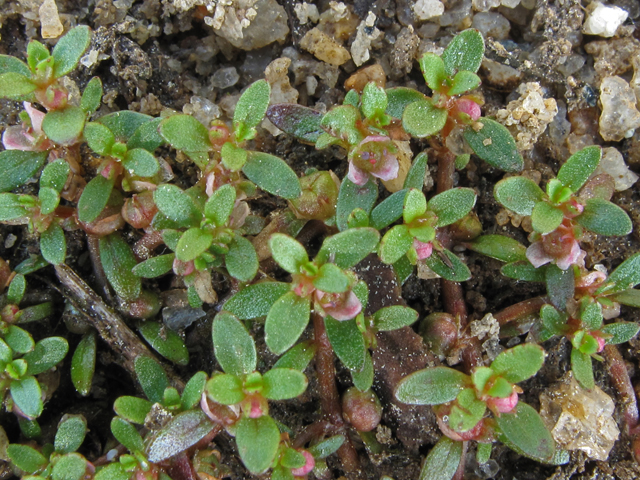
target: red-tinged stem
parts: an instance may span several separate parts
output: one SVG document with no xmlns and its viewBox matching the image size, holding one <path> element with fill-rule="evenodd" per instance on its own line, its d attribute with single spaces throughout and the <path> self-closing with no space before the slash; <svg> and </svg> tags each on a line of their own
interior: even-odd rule
<svg viewBox="0 0 640 480">
<path fill-rule="evenodd" d="M 305 427 L 295 438 L 293 445 L 294 448 L 301 448 L 308 443 L 314 440 L 323 438 L 324 437 L 331 432 L 335 430 L 335 427 L 329 422 L 325 420 L 319 420 Z"/>
<path fill-rule="evenodd" d="M 320 393 L 321 406 L 324 418 L 337 427 L 345 428 L 345 424 L 342 415 L 342 409 L 335 378 L 334 353 L 326 332 L 323 317 L 314 312 L 312 313 L 315 341 L 317 347 L 315 361 Z M 360 465 L 358 454 L 345 430 L 345 441 L 337 452 L 346 473 L 351 476 L 359 476 Z"/>
<path fill-rule="evenodd" d="M 150 255 L 150 253 L 158 247 L 163 243 L 162 235 L 160 231 L 154 231 L 147 233 L 139 240 L 135 243 L 133 247 L 133 251 L 135 256 L 138 261 L 142 261 L 148 259 Z"/>
<path fill-rule="evenodd" d="M 462 448 L 462 454 L 458 468 L 452 479 L 453 480 L 463 480 L 464 476 L 466 460 L 466 455 L 468 448 L 468 441 L 464 441 Z"/>
<path fill-rule="evenodd" d="M 637 436 L 640 432 L 639 426 L 640 420 L 636 395 L 625 363 L 618 349 L 615 345 L 606 345 L 603 352 L 611 381 L 616 389 L 623 405 L 624 418 L 628 432 Z"/>
<path fill-rule="evenodd" d="M 502 326 L 506 324 L 523 318 L 532 315 L 538 314 L 542 306 L 549 303 L 548 297 L 541 296 L 533 298 L 518 303 L 508 307 L 494 315 L 494 317 L 498 322 Z"/>
</svg>

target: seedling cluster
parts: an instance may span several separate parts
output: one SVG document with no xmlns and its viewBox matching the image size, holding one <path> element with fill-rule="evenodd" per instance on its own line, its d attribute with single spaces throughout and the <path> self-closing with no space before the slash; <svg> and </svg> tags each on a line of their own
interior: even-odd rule
<svg viewBox="0 0 640 480">
<path fill-rule="evenodd" d="M 125 337 L 140 352 L 129 366 L 146 397 L 122 396 L 115 401 L 111 432 L 117 446 L 103 457 L 88 459 L 79 453 L 88 426 L 83 416 L 63 416 L 53 446 L 13 443 L 5 450 L 16 471 L 32 479 L 96 480 L 218 478 L 231 474 L 210 442 L 223 431 L 234 438 L 239 457 L 249 472 L 278 480 L 329 475 L 325 457 L 337 453 L 347 475 L 360 468 L 351 435 L 358 434 L 368 448 L 381 448 L 372 434 L 385 408 L 372 389 L 377 372 L 372 356 L 385 332 L 407 333 L 420 315 L 400 298 L 381 303 L 368 297 L 375 287 L 359 265 L 377 266 L 404 283 L 419 265 L 441 278 L 447 311 L 424 318 L 419 329 L 439 365 L 406 375 L 392 388 L 399 403 L 433 406 L 443 436 L 428 455 L 420 478 L 450 479 L 464 469 L 468 441 L 477 442 L 477 461 L 486 463 L 497 440 L 519 453 L 547 464 L 567 463 L 570 454 L 557 445 L 536 410 L 519 399 L 524 383 L 544 367 L 544 342 L 557 335 L 570 341 L 572 373 L 585 389 L 595 388 L 592 360 L 639 333 L 637 323 L 613 321 L 623 304 L 640 308 L 640 253 L 628 258 L 612 272 L 585 269 L 584 232 L 619 237 L 633 230 L 626 211 L 610 202 L 612 192 L 604 175 L 593 176 L 601 157 L 600 146 L 587 147 L 568 158 L 544 190 L 525 176 L 508 176 L 495 185 L 494 199 L 515 214 L 532 217 L 528 247 L 507 236 L 485 235 L 474 211 L 478 194 L 471 188 L 454 187 L 450 173 L 438 177 L 438 194 L 426 196 L 423 188 L 429 162 L 435 160 L 443 173 L 466 168 L 472 155 L 509 175 L 522 171 L 524 163 L 508 130 L 493 119 L 482 117 L 479 70 L 485 43 L 477 30 L 467 30 L 454 37 L 442 55 L 425 54 L 419 63 L 431 96 L 404 87 L 385 89 L 373 83 L 346 93 L 343 103 L 324 113 L 297 104 L 270 105 L 270 85 L 264 79 L 251 84 L 238 100 L 231 124 L 218 120 L 206 126 L 190 115 L 176 114 L 155 118 L 128 110 L 99 115 L 103 87 L 97 77 L 88 82 L 76 106 L 59 80 L 74 70 L 92 38 L 88 27 L 75 27 L 50 52 L 36 40 L 29 44 L 26 61 L 0 55 L 0 96 L 24 102 L 20 125 L 7 127 L 3 136 L 0 222 L 25 225 L 39 240 L 40 254 L 11 269 L 1 260 L 0 386 L 5 408 L 17 415 L 24 438 L 40 437 L 38 419 L 48 398 L 37 376 L 54 368 L 67 355 L 68 342 L 59 336 L 36 341 L 22 325 L 54 314 L 52 302 L 20 308 L 26 289 L 25 276 L 51 264 L 70 292 L 89 287 L 68 283 L 67 232 L 84 231 L 96 279 L 105 278 L 104 296 L 114 310 L 91 307 L 107 318 L 135 318 L 138 334 Z M 503 339 L 529 334 L 528 340 L 486 361 L 469 329 L 460 283 L 472 278 L 471 271 L 457 252 L 463 247 L 504 262 L 501 273 L 516 280 L 545 283 L 547 295 L 512 306 L 499 316 Z M 189 352 L 180 334 L 156 319 L 162 304 L 154 278 L 167 277 L 182 291 L 183 308 L 215 310 L 211 333 L 216 367 L 212 372 L 196 372 L 186 384 L 155 356 L 182 367 L 189 365 Z M 309 170 L 299 177 L 284 159 L 254 149 L 264 115 L 287 134 L 319 149 L 344 148 L 348 165 L 343 180 L 330 171 Z M 272 402 L 308 399 L 308 366 L 314 358 L 322 418 L 297 435 L 269 412 Z M 98 334 L 113 347 L 117 342 L 99 327 L 85 332 L 71 359 L 71 378 L 79 395 L 89 395 L 96 366 Z M 252 211 L 252 203 L 261 192 L 286 200 L 288 207 L 267 220 Z M 162 149 L 186 156 L 197 168 L 196 178 L 175 178 L 172 164 L 157 152 Z M 428 139 L 432 147 L 409 160 L 402 158 L 400 140 Z M 334 353 L 354 384 L 340 399 L 335 377 Z M 225 279 L 228 294 L 221 299 L 211 280 Z M 97 160 L 94 172 L 88 173 L 85 144 Z M 37 195 L 21 192 L 32 177 L 38 180 Z M 638 434 L 638 418 L 626 417 L 631 436 Z M 269 368 L 259 349 L 280 358 Z M 628 375 L 618 372 L 614 385 L 628 385 Z M 465 367 L 455 365 L 456 350 Z"/>
</svg>

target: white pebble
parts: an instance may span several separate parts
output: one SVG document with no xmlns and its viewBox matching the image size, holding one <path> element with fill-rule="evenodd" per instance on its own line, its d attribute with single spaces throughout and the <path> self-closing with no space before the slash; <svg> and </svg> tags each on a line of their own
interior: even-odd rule
<svg viewBox="0 0 640 480">
<path fill-rule="evenodd" d="M 610 6 L 597 3 L 597 5 L 585 21 L 583 27 L 583 33 L 591 35 L 598 35 L 604 37 L 613 37 L 618 27 L 628 18 L 628 12 L 617 6 Z"/>
</svg>

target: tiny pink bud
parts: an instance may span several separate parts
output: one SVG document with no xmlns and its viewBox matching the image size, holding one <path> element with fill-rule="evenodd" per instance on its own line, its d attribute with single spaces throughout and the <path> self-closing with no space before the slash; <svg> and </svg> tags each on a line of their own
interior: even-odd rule
<svg viewBox="0 0 640 480">
<path fill-rule="evenodd" d="M 304 450 L 299 450 L 300 453 L 305 457 L 306 461 L 305 465 L 301 467 L 291 470 L 291 473 L 296 477 L 302 477 L 306 475 L 314 469 L 315 465 L 315 460 L 313 456 L 308 451 Z"/>
<path fill-rule="evenodd" d="M 462 113 L 469 115 L 474 122 L 479 119 L 481 115 L 481 110 L 479 105 L 474 101 L 467 98 L 460 98 L 456 103 L 458 110 Z"/>
<path fill-rule="evenodd" d="M 193 261 L 185 262 L 181 261 L 176 258 L 173 263 L 173 270 L 176 275 L 187 276 L 194 272 L 195 268 Z"/>
<path fill-rule="evenodd" d="M 592 335 L 596 340 L 598 344 L 598 346 L 597 353 L 598 353 L 602 352 L 606 344 L 606 340 L 598 336 Z"/>
<path fill-rule="evenodd" d="M 508 413 L 514 409 L 518 402 L 518 393 L 514 391 L 509 397 L 503 398 L 492 397 L 487 400 L 487 404 L 492 407 L 496 410 L 501 413 Z"/>
<path fill-rule="evenodd" d="M 343 415 L 348 422 L 357 430 L 361 432 L 367 432 L 373 430 L 380 423 L 382 412 L 382 406 L 377 396 L 370 390 L 363 392 L 354 387 L 350 387 L 344 394 L 342 400 Z"/>
<path fill-rule="evenodd" d="M 258 418 L 262 416 L 263 416 L 264 412 L 262 407 L 262 403 L 259 398 L 255 397 L 251 399 L 251 404 L 249 414 L 249 418 Z"/>
<path fill-rule="evenodd" d="M 433 250 L 433 246 L 431 242 L 426 243 L 422 242 L 415 238 L 414 237 L 413 246 L 416 251 L 418 259 L 421 260 L 425 259 L 431 256 Z"/>
</svg>

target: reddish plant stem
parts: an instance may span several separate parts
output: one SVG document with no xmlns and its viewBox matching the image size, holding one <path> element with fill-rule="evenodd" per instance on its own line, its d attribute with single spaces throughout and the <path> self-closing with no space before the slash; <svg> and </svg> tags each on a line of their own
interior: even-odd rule
<svg viewBox="0 0 640 480">
<path fill-rule="evenodd" d="M 322 438 L 336 428 L 329 422 L 325 420 L 319 420 L 305 427 L 300 433 L 296 435 L 293 445 L 294 448 L 301 448 L 308 443 L 313 440 Z"/>
<path fill-rule="evenodd" d="M 133 249 L 134 254 L 136 257 L 137 261 L 143 261 L 149 258 L 151 252 L 161 245 L 163 244 L 162 234 L 161 231 L 151 231 L 153 232 L 147 233 L 134 244 Z"/>
<path fill-rule="evenodd" d="M 459 283 L 443 279 L 441 281 L 443 300 L 446 311 L 457 318 L 462 330 L 467 324 L 467 310 L 462 287 Z M 438 161 L 437 184 L 437 193 L 441 193 L 452 188 L 453 188 L 453 177 L 455 173 L 455 155 L 448 149 L 434 146 L 437 156 Z M 468 374 L 475 367 L 482 365 L 482 356 L 479 342 L 476 337 L 467 339 L 467 345 L 463 351 L 462 356 L 465 368 Z M 449 249 L 453 245 L 453 241 L 446 228 L 438 238 L 443 247 Z"/>
<path fill-rule="evenodd" d="M 337 427 L 345 428 L 340 400 L 335 379 L 335 371 L 333 350 L 326 333 L 323 317 L 314 312 L 312 314 L 315 340 L 317 347 L 315 359 L 316 367 L 316 373 L 318 378 L 323 415 L 329 422 Z M 337 452 L 346 474 L 357 475 L 360 467 L 358 455 L 345 430 L 345 441 Z"/>
<path fill-rule="evenodd" d="M 508 307 L 495 314 L 494 317 L 501 326 L 513 321 L 517 320 L 530 315 L 538 314 L 542 306 L 549 303 L 549 299 L 543 296 L 539 296 L 518 303 Z"/>
<path fill-rule="evenodd" d="M 468 448 L 468 441 L 464 441 L 462 448 L 462 453 L 459 465 L 457 470 L 452 479 L 453 480 L 463 480 L 464 476 L 466 460 L 466 456 Z"/>
<path fill-rule="evenodd" d="M 625 363 L 616 345 L 606 345 L 603 352 L 611 381 L 617 390 L 623 405 L 624 418 L 628 432 L 637 435 L 639 434 L 638 428 L 640 421 L 640 417 L 635 392 Z"/>
</svg>

